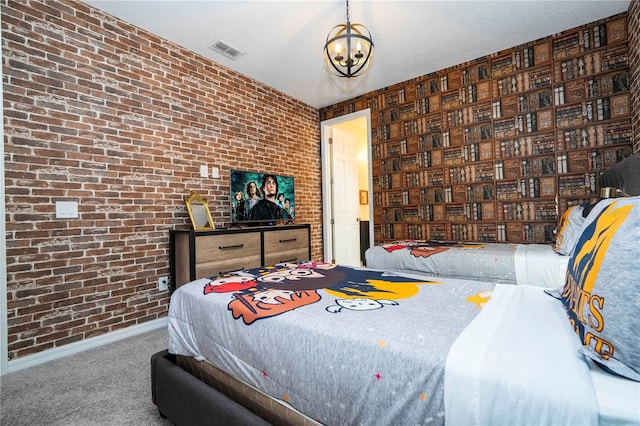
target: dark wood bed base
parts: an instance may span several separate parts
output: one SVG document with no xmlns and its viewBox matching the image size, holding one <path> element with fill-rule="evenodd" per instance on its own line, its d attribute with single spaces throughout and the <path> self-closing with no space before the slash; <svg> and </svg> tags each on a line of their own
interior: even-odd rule
<svg viewBox="0 0 640 426">
<path fill-rule="evenodd" d="M 175 357 L 166 350 L 153 355 L 151 359 L 152 398 L 158 409 L 160 415 L 167 418 L 173 423 L 177 425 L 266 425 L 270 424 L 239 404 L 187 372 L 175 363 Z"/>
<path fill-rule="evenodd" d="M 281 425 L 285 426 L 296 425 L 319 425 L 307 417 L 261 393 L 205 362 L 199 362 L 189 357 L 176 357 L 165 350 L 155 354 L 151 358 L 152 401 L 158 408 L 159 414 L 177 425 Z"/>
</svg>

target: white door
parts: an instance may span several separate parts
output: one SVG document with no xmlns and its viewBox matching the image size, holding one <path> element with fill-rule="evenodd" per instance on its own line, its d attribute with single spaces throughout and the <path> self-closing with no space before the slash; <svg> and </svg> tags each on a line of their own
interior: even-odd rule
<svg viewBox="0 0 640 426">
<path fill-rule="evenodd" d="M 358 166 L 358 142 L 356 136 L 334 127 L 332 132 L 333 136 L 331 145 L 333 162 L 333 188 L 334 228 L 334 254 L 336 263 L 351 266 L 360 266 L 360 227 L 358 215 L 359 211 Z"/>
</svg>

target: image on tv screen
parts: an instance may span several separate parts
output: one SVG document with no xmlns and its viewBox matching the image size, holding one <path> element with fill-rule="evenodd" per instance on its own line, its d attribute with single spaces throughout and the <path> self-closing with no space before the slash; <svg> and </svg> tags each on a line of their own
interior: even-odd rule
<svg viewBox="0 0 640 426">
<path fill-rule="evenodd" d="M 280 221 L 286 221 L 295 219 L 296 208 L 294 197 L 294 178 L 267 173 L 235 170 L 230 170 L 230 182 L 232 213 L 232 223 L 247 222 L 253 222 L 270 223 Z"/>
</svg>

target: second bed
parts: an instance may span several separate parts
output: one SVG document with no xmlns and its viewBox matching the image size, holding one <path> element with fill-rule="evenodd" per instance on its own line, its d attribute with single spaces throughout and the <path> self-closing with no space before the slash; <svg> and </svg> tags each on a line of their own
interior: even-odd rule
<svg viewBox="0 0 640 426">
<path fill-rule="evenodd" d="M 550 244 L 483 243 L 405 240 L 375 246 L 368 249 L 365 254 L 367 267 L 374 269 L 434 276 L 476 280 L 510 284 L 524 284 L 548 288 L 561 288 L 564 284 L 566 269 L 569 257 L 555 252 Z"/>
</svg>

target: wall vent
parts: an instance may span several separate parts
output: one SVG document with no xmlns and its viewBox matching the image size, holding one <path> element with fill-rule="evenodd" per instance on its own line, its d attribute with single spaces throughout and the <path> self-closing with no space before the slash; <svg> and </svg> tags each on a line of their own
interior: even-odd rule
<svg viewBox="0 0 640 426">
<path fill-rule="evenodd" d="M 233 60 L 234 60 L 241 56 L 245 54 L 246 52 L 236 48 L 225 42 L 221 40 L 217 40 L 209 48 L 220 53 L 225 56 Z"/>
</svg>

